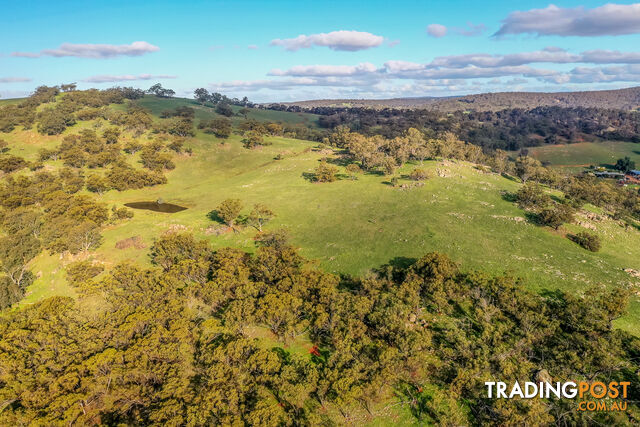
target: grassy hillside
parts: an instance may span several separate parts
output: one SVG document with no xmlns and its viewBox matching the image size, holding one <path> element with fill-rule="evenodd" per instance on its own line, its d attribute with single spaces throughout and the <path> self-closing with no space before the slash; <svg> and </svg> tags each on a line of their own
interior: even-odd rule
<svg viewBox="0 0 640 427">
<path fill-rule="evenodd" d="M 640 144 L 627 142 L 611 141 L 605 141 L 601 142 L 586 142 L 563 145 L 551 145 L 528 148 L 530 155 L 547 164 L 553 167 L 560 168 L 569 172 L 579 171 L 591 165 L 610 167 L 615 164 L 617 159 L 627 156 L 640 165 Z"/>
<path fill-rule="evenodd" d="M 422 108 L 443 111 L 471 110 L 480 111 L 496 111 L 511 108 L 519 108 L 530 109 L 541 106 L 578 107 L 592 107 L 631 110 L 636 110 L 640 105 L 640 87 L 625 88 L 627 89 L 595 91 L 547 93 L 539 92 L 510 92 L 488 93 L 440 98 L 435 97 L 401 98 L 374 100 L 352 99 L 324 99 L 285 103 L 287 105 L 297 105 L 304 108 L 321 107 L 359 107 L 382 108 Z"/>
<path fill-rule="evenodd" d="M 148 94 L 144 98 L 137 100 L 139 104 L 148 109 L 155 115 L 159 115 L 162 111 L 167 110 L 174 109 L 178 107 L 186 106 L 196 109 L 196 119 L 211 119 L 219 116 L 215 111 L 215 107 L 210 104 L 201 105 L 193 99 L 181 98 L 159 98 Z M 260 121 L 279 122 L 292 125 L 301 124 L 317 127 L 318 116 L 314 114 L 304 113 L 296 113 L 252 108 L 246 118 Z M 243 116 L 237 115 L 231 118 L 235 125 L 236 124 L 246 119 Z M 231 106 L 236 114 L 242 108 L 237 106 Z M 119 107 L 124 108 L 124 104 Z"/>
<path fill-rule="evenodd" d="M 640 230 L 626 230 L 610 220 L 596 221 L 581 217 L 581 225 L 569 225 L 557 232 L 528 223 L 524 212 L 505 199 L 504 193 L 517 191 L 520 184 L 495 174 L 484 173 L 467 163 L 428 161 L 423 165 L 432 175 L 424 187 L 405 190 L 389 185 L 389 178 L 378 174 L 364 174 L 354 181 L 344 176 L 338 182 L 319 184 L 305 179 L 304 174 L 312 172 L 321 158 L 329 156 L 339 163 L 339 154 L 331 151 L 319 152 L 311 142 L 275 137 L 268 138 L 271 145 L 252 150 L 243 149 L 239 135 L 223 141 L 200 132 L 185 145 L 193 150 L 193 155 L 180 154 L 175 159 L 176 169 L 167 173 L 168 184 L 139 190 L 110 191 L 99 198 L 110 207 L 130 202 L 163 200 L 189 208 L 179 213 L 167 214 L 136 209 L 134 219 L 106 228 L 104 242 L 93 256 L 108 266 L 127 259 L 149 265 L 148 248 L 159 235 L 168 230 L 189 230 L 199 237 L 209 239 L 214 247 L 235 246 L 253 251 L 256 230 L 248 227 L 237 232 L 217 235 L 212 230 L 218 225 L 207 216 L 225 198 L 240 198 L 245 206 L 243 213 L 248 214 L 253 204 L 264 203 L 278 215 L 266 228 L 287 227 L 303 255 L 318 262 L 326 271 L 358 275 L 388 262 L 403 263 L 432 251 L 442 251 L 469 268 L 519 276 L 532 290 L 559 289 L 580 291 L 591 285 L 621 286 L 633 282 L 623 268 L 636 268 L 640 253 Z M 39 277 L 29 290 L 23 304 L 30 304 L 50 295 L 74 295 L 73 290 L 66 284 L 64 265 L 76 258 L 41 255 L 33 263 L 33 270 Z M 45 137 L 30 131 L 17 130 L 5 136 L 14 154 L 34 161 L 39 148 L 56 146 L 61 137 Z M 583 226 L 597 230 L 603 241 L 603 249 L 597 253 L 587 252 L 564 237 L 564 233 L 580 231 Z M 142 103 L 156 112 L 191 103 L 187 100 L 145 98 Z M 629 314 L 619 324 L 631 331 L 640 323 L 640 305 L 635 301 Z M 139 235 L 145 248 L 116 249 L 116 243 Z M 199 118 L 213 113 L 207 107 L 198 107 Z M 90 124 L 83 122 L 65 132 L 73 133 Z M 416 165 L 407 165 L 396 174 L 405 175 Z M 60 161 L 47 163 L 49 168 L 61 167 Z"/>
</svg>

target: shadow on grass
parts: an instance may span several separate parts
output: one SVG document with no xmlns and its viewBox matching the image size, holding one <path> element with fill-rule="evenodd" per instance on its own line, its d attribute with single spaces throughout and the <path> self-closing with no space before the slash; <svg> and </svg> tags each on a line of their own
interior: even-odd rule
<svg viewBox="0 0 640 427">
<path fill-rule="evenodd" d="M 310 182 L 316 182 L 316 175 L 315 173 L 307 172 L 303 172 L 302 175 L 302 177 L 306 180 Z"/>
<path fill-rule="evenodd" d="M 514 182 L 521 183 L 521 180 L 515 177 L 503 172 L 501 175 L 502 177 Z"/>
</svg>

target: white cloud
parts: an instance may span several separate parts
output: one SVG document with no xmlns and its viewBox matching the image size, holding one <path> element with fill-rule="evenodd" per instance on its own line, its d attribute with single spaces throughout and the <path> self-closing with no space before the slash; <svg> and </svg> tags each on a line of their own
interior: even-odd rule
<svg viewBox="0 0 640 427">
<path fill-rule="evenodd" d="M 65 57 L 75 57 L 101 59 L 123 56 L 140 56 L 149 53 L 159 51 L 158 47 L 144 41 L 137 41 L 127 45 L 95 44 L 79 44 L 63 43 L 58 49 L 46 49 L 37 53 L 27 52 L 13 52 L 11 56 L 18 57 L 36 58 L 42 56 Z"/>
<path fill-rule="evenodd" d="M 375 35 L 367 32 L 351 31 L 346 31 L 342 30 L 333 32 L 308 35 L 300 35 L 296 38 L 284 39 L 276 39 L 271 41 L 271 45 L 278 46 L 282 46 L 287 50 L 292 51 L 296 51 L 303 48 L 310 48 L 314 46 L 324 46 L 337 51 L 357 51 L 379 46 L 383 43 L 384 37 Z"/>
<path fill-rule="evenodd" d="M 269 75 L 274 76 L 314 76 L 318 77 L 323 76 L 349 76 L 366 74 L 375 72 L 377 70 L 376 66 L 370 63 L 361 63 L 355 66 L 341 65 L 321 65 L 295 66 L 287 70 L 274 69 L 269 72 Z"/>
<path fill-rule="evenodd" d="M 138 75 L 100 75 L 92 76 L 82 80 L 83 82 L 96 83 L 107 83 L 127 81 L 147 80 L 164 79 L 174 79 L 178 77 L 174 75 L 161 75 L 143 74 Z"/>
<path fill-rule="evenodd" d="M 640 3 L 626 5 L 618 4 L 608 4 L 592 9 L 587 9 L 583 7 L 569 8 L 563 8 L 551 5 L 543 9 L 533 9 L 526 11 L 516 11 L 511 13 L 503 20 L 503 24 L 495 35 L 500 36 L 511 34 L 529 33 L 539 35 L 582 36 L 592 36 L 619 35 L 640 33 Z"/>
<path fill-rule="evenodd" d="M 12 83 L 29 82 L 33 80 L 31 78 L 17 77 L 0 77 L 0 83 Z"/>
<path fill-rule="evenodd" d="M 447 27 L 443 25 L 437 24 L 431 24 L 427 26 L 427 32 L 430 36 L 438 38 L 445 36 L 447 32 Z"/>
<path fill-rule="evenodd" d="M 254 44 L 250 44 L 252 45 L 248 45 L 247 48 L 251 50 L 255 50 L 258 49 L 258 46 Z"/>
</svg>

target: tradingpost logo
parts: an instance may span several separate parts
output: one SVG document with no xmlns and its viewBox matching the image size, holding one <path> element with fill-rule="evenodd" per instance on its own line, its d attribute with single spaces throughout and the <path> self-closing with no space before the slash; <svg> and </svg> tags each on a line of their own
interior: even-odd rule
<svg viewBox="0 0 640 427">
<path fill-rule="evenodd" d="M 557 382 L 553 383 L 547 382 L 526 382 L 522 385 L 517 381 L 510 385 L 504 382 L 485 382 L 488 398 L 511 399 L 516 397 L 524 399 L 543 398 L 547 399 L 552 398 L 579 399 L 577 406 L 577 411 L 627 411 L 627 395 L 630 382 L 610 382 L 606 383 L 598 381 L 592 382 L 579 381 Z"/>
</svg>

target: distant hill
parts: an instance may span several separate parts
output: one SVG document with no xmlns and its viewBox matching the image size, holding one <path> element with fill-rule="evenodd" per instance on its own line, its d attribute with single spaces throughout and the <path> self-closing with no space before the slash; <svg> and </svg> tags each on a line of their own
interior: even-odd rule
<svg viewBox="0 0 640 427">
<path fill-rule="evenodd" d="M 637 110 L 640 106 L 640 86 L 625 89 L 613 90 L 547 93 L 537 92 L 509 92 L 489 93 L 443 98 L 434 97 L 398 98 L 378 100 L 350 99 L 317 100 L 283 103 L 285 105 L 294 105 L 303 108 L 327 107 L 409 108 L 433 109 L 443 111 L 473 110 L 478 111 L 493 111 L 511 108 L 522 108 L 529 109 L 542 106 L 579 107 L 593 107 L 628 110 Z"/>
</svg>

